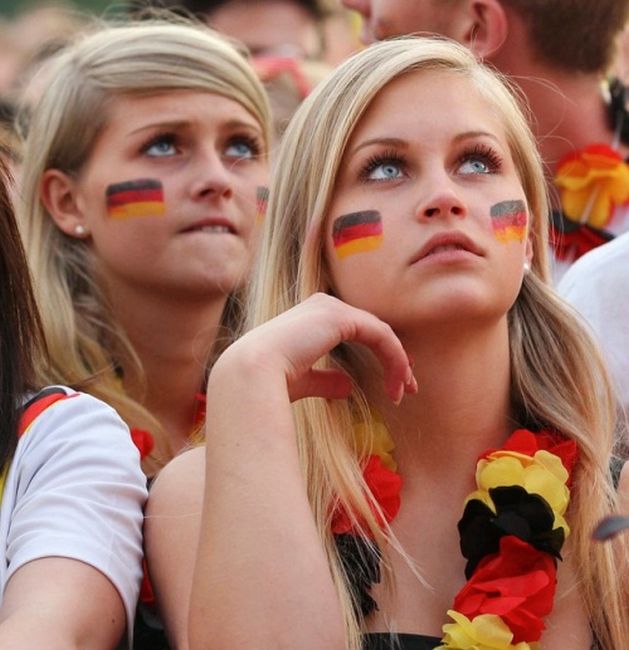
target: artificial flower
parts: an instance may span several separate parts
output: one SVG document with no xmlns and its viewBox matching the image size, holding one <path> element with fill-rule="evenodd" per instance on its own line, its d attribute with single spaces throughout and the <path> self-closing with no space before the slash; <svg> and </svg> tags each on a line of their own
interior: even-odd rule
<svg viewBox="0 0 629 650">
<path fill-rule="evenodd" d="M 464 615 L 452 610 L 448 610 L 448 615 L 456 622 L 443 625 L 444 634 L 442 644 L 435 650 L 539 650 L 539 644 L 522 642 L 515 645 L 512 644 L 513 634 L 499 616 L 488 614 L 480 615 L 471 620 Z"/>
<path fill-rule="evenodd" d="M 378 609 L 376 601 L 372 598 L 369 592 L 372 585 L 380 582 L 381 577 L 380 568 L 381 552 L 377 545 L 359 536 L 348 534 L 335 535 L 335 542 L 345 574 L 352 577 L 351 588 L 355 610 L 365 616 Z"/>
<path fill-rule="evenodd" d="M 130 430 L 131 437 L 134 444 L 138 449 L 140 453 L 140 460 L 142 460 L 151 453 L 154 447 L 154 440 L 152 434 L 149 432 L 135 427 Z"/>
<path fill-rule="evenodd" d="M 577 447 L 575 442 L 559 434 L 546 430 L 535 433 L 525 429 L 518 429 L 511 434 L 500 449 L 489 449 L 480 458 L 497 458 L 511 452 L 519 453 L 523 456 L 533 457 L 537 451 L 544 450 L 560 458 L 567 472 L 572 473 L 577 459 Z"/>
<path fill-rule="evenodd" d="M 353 429 L 355 446 L 358 451 L 366 450 L 371 454 L 379 456 L 384 466 L 390 470 L 395 472 L 397 469 L 397 465 L 392 453 L 395 447 L 382 416 L 376 411 L 371 409 L 371 423 L 360 422 L 356 422 Z"/>
<path fill-rule="evenodd" d="M 483 614 L 493 614 L 499 616 L 513 634 L 513 642 L 538 641 L 544 628 L 543 618 L 552 610 L 556 584 L 556 568 L 554 559 L 549 555 L 538 550 L 514 536 L 505 536 L 500 541 L 499 552 L 482 560 L 473 575 L 455 598 L 453 609 L 471 619 Z"/>
<path fill-rule="evenodd" d="M 495 507 L 495 512 L 480 500 L 474 499 L 467 502 L 463 515 L 458 524 L 461 552 L 468 561 L 465 570 L 465 576 L 469 579 L 479 563 L 484 557 L 498 552 L 501 538 L 507 535 L 515 536 L 539 550 L 561 560 L 560 551 L 566 538 L 563 528 L 554 528 L 554 514 L 546 501 L 538 495 L 529 493 L 520 486 L 503 486 L 490 489 L 489 494 Z"/>
<path fill-rule="evenodd" d="M 629 167 L 617 151 L 605 144 L 593 144 L 565 157 L 559 164 L 555 178 L 555 183 L 560 190 L 562 209 L 567 218 L 580 223 L 587 223 L 596 228 L 604 228 L 609 222 L 616 206 L 626 203 L 629 199 Z"/>
<path fill-rule="evenodd" d="M 560 260 L 573 261 L 579 258 L 591 250 L 612 240 L 614 236 L 603 230 L 595 229 L 586 224 L 579 224 L 570 221 L 564 217 L 558 217 L 554 211 L 553 223 L 550 229 L 549 241 L 554 251 L 555 257 Z"/>
<path fill-rule="evenodd" d="M 379 456 L 371 455 L 367 459 L 363 467 L 363 478 L 375 501 L 379 505 L 382 515 L 377 511 L 371 503 L 371 508 L 374 516 L 380 525 L 384 524 L 383 517 L 388 524 L 397 514 L 400 507 L 400 494 L 402 482 L 400 475 L 384 466 Z M 336 535 L 355 532 L 357 528 L 368 531 L 366 523 L 359 518 L 357 522 L 343 507 L 340 506 L 333 512 L 331 530 Z"/>
</svg>

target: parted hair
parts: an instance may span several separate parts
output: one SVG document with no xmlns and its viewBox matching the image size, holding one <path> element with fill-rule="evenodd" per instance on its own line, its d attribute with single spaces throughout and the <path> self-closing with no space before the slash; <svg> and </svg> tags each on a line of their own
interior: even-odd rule
<svg viewBox="0 0 629 650">
<path fill-rule="evenodd" d="M 116 408 L 128 425 L 152 431 L 157 442 L 153 460 L 159 464 L 170 456 L 158 422 L 137 402 L 124 393 L 117 369 L 121 366 L 133 367 L 138 376 L 143 377 L 141 365 L 125 333 L 112 316 L 107 300 L 92 271 L 92 252 L 86 241 L 65 235 L 56 225 L 40 199 L 39 191 L 42 174 L 51 167 L 76 176 L 89 158 L 94 142 L 108 120 L 107 101 L 118 95 L 148 94 L 181 90 L 207 91 L 226 97 L 241 104 L 259 123 L 268 149 L 271 135 L 270 116 L 266 94 L 244 55 L 225 39 L 206 27 L 173 17 L 171 22 L 163 19 L 98 27 L 84 35 L 50 61 L 44 70 L 46 89 L 29 116 L 24 151 L 22 198 L 19 208 L 19 219 L 34 280 L 36 294 L 50 348 L 51 361 L 42 365 L 40 372 L 50 383 L 65 383 L 92 393 Z M 237 292 L 229 296 L 222 318 L 228 339 L 240 318 L 241 300 Z"/>
<path fill-rule="evenodd" d="M 439 39 L 403 38 L 378 43 L 349 59 L 316 88 L 295 115 L 286 132 L 278 154 L 260 255 L 248 302 L 247 326 L 255 327 L 317 292 L 331 291 L 322 246 L 323 227 L 346 146 L 356 126 L 374 98 L 392 80 L 416 71 L 438 71 L 467 78 L 503 122 L 512 157 L 527 199 L 534 255 L 531 272 L 526 274 L 518 296 L 508 315 L 511 357 L 511 394 L 515 414 L 526 426 L 548 426 L 577 441 L 581 459 L 575 473 L 571 508 L 572 534 L 571 543 L 580 586 L 593 629 L 605 650 L 622 648 L 629 633 L 627 594 L 617 563 L 627 556 L 623 542 L 593 546 L 589 535 L 596 522 L 614 508 L 616 498 L 609 475 L 608 464 L 613 443 L 614 405 L 606 373 L 596 348 L 571 312 L 548 285 L 547 236 L 548 205 L 540 158 L 520 103 L 505 81 L 476 61 L 465 48 Z M 378 508 L 362 478 L 352 435 L 352 422 L 357 409 L 367 416 L 366 397 L 357 384 L 349 401 L 304 400 L 293 404 L 298 442 L 309 499 L 347 622 L 347 648 L 360 649 L 361 621 L 356 619 L 350 590 L 330 530 L 330 515 L 335 499 L 367 521 L 375 539 L 402 551 L 390 531 L 380 532 L 368 503 Z M 344 344 L 321 361 L 324 366 L 341 367 L 356 378 L 356 362 L 350 345 Z"/>
<path fill-rule="evenodd" d="M 527 25 L 531 43 L 542 61 L 560 69 L 587 73 L 605 73 L 613 62 L 616 49 L 616 41 L 629 16 L 629 0 L 500 0 L 505 6 L 510 7 L 520 15 Z"/>
</svg>

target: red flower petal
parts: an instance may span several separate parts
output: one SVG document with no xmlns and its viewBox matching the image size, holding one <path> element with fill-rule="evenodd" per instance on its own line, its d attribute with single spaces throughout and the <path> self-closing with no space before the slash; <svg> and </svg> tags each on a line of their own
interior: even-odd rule
<svg viewBox="0 0 629 650">
<path fill-rule="evenodd" d="M 575 441 L 566 438 L 562 435 L 546 430 L 535 433 L 524 429 L 520 429 L 513 432 L 507 440 L 501 449 L 491 449 L 482 454 L 481 458 L 487 458 L 492 454 L 498 451 L 513 451 L 533 457 L 537 451 L 544 450 L 559 457 L 568 473 L 572 473 L 578 457 L 578 448 Z"/>
<path fill-rule="evenodd" d="M 454 603 L 454 609 L 471 619 L 480 614 L 494 614 L 500 616 L 514 634 L 513 645 L 525 641 L 530 643 L 539 640 L 544 629 L 544 618 L 552 609 L 556 583 L 556 568 L 554 559 L 546 553 L 537 550 L 528 544 L 513 536 L 506 536 L 501 539 L 499 552 L 486 558 L 480 562 L 472 577 L 456 596 Z"/>
<path fill-rule="evenodd" d="M 379 456 L 371 455 L 367 459 L 363 468 L 363 477 L 374 498 L 379 505 L 386 522 L 391 522 L 398 512 L 400 507 L 400 494 L 402 482 L 400 475 L 384 466 Z M 331 529 L 334 534 L 356 533 L 351 517 L 344 509 L 340 507 L 335 510 L 332 519 Z M 372 508 L 373 513 L 381 527 L 383 524 L 382 517 Z M 365 522 L 359 519 L 359 523 L 363 530 L 367 530 Z"/>
<path fill-rule="evenodd" d="M 131 428 L 130 433 L 133 442 L 140 452 L 140 459 L 143 460 L 146 456 L 150 454 L 154 447 L 154 440 L 151 433 L 137 428 Z"/>
</svg>

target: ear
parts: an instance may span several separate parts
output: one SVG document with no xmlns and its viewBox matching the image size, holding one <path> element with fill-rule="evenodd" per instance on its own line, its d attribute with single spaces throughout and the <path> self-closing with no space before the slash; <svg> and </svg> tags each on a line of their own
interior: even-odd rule
<svg viewBox="0 0 629 650">
<path fill-rule="evenodd" d="M 500 0 L 472 0 L 469 4 L 467 28 L 462 41 L 475 55 L 480 60 L 488 59 L 501 48 L 507 38 L 509 25 L 505 11 Z"/>
<path fill-rule="evenodd" d="M 75 238 L 84 239 L 90 235 L 77 195 L 76 182 L 72 177 L 65 173 L 55 169 L 49 169 L 44 172 L 40 185 L 40 198 L 46 209 L 59 229 L 68 235 Z"/>
</svg>

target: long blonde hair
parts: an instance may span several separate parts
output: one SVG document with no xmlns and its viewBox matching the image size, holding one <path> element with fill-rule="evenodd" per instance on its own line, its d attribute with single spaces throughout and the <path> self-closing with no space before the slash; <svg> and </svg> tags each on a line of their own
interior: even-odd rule
<svg viewBox="0 0 629 650">
<path fill-rule="evenodd" d="M 404 38 L 376 44 L 347 61 L 316 89 L 293 118 L 279 151 L 261 250 L 248 307 L 248 327 L 252 327 L 275 316 L 318 291 L 330 290 L 322 252 L 322 227 L 333 194 L 335 181 L 348 140 L 374 97 L 392 80 L 413 71 L 437 70 L 469 78 L 503 122 L 510 150 L 523 186 L 532 220 L 531 233 L 534 255 L 532 270 L 525 278 L 516 302 L 508 314 L 511 354 L 512 401 L 523 422 L 531 426 L 548 426 L 579 442 L 580 458 L 572 492 L 573 546 L 578 578 L 594 632 L 606 650 L 621 648 L 629 634 L 627 596 L 615 563 L 624 556 L 622 544 L 592 545 L 589 536 L 596 522 L 615 507 L 615 496 L 609 477 L 608 465 L 613 439 L 613 401 L 600 355 L 578 322 L 548 286 L 547 235 L 548 207 L 540 158 L 520 104 L 505 82 L 475 60 L 463 47 L 441 40 Z M 392 541 L 390 531 L 381 534 L 370 512 L 352 436 L 352 418 L 357 408 L 364 412 L 367 400 L 358 385 L 349 401 L 301 400 L 294 405 L 298 441 L 308 495 L 344 611 L 349 649 L 359 649 L 361 623 L 354 614 L 351 593 L 330 530 L 331 505 L 339 498 L 349 512 L 360 512 L 378 542 Z M 354 377 L 356 368 L 349 346 L 343 345 L 325 358 L 322 365 L 341 366 Z"/>
<path fill-rule="evenodd" d="M 160 20 L 131 24 L 103 26 L 80 37 L 77 42 L 60 53 L 42 72 L 46 80 L 46 89 L 28 120 L 24 154 L 23 179 L 19 217 L 52 359 L 40 364 L 40 374 L 44 383 L 65 383 L 90 392 L 115 407 L 128 424 L 157 433 L 154 461 L 160 465 L 171 455 L 158 422 L 142 405 L 124 393 L 116 369 L 117 364 L 132 367 L 139 377 L 143 377 L 141 365 L 125 333 L 112 316 L 106 298 L 91 271 L 91 251 L 85 241 L 70 237 L 57 228 L 40 199 L 40 182 L 45 169 L 56 168 L 70 175 L 77 174 L 89 157 L 95 140 L 108 121 L 107 100 L 118 95 L 148 94 L 181 89 L 205 91 L 221 95 L 241 104 L 260 123 L 268 150 L 271 135 L 270 114 L 265 93 L 244 55 L 223 38 L 206 27 L 178 20 L 177 24 Z M 241 301 L 237 292 L 228 297 L 221 323 L 228 332 L 233 331 L 241 316 Z"/>
</svg>

